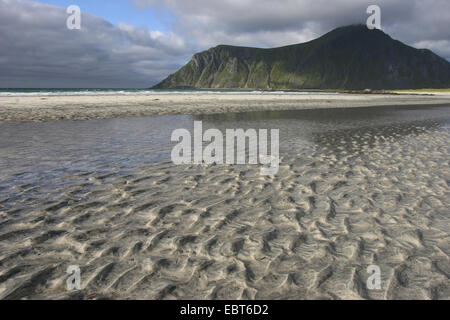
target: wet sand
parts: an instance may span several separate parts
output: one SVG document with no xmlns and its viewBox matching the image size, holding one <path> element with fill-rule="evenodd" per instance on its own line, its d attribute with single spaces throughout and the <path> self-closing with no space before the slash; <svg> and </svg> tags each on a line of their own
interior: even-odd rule
<svg viewBox="0 0 450 320">
<path fill-rule="evenodd" d="M 176 166 L 167 161 L 149 163 L 132 157 L 136 150 L 146 150 L 139 127 L 151 127 L 150 119 L 122 119 L 80 122 L 60 127 L 55 123 L 45 130 L 49 124 L 18 124 L 17 131 L 25 125 L 38 134 L 35 157 L 26 168 L 19 160 L 31 157 L 33 145 L 16 147 L 3 144 L 3 164 L 0 203 L 0 299 L 96 299 L 100 298 L 119 299 L 450 299 L 450 200 L 450 137 L 448 113 L 444 108 L 431 118 L 429 110 L 412 110 L 399 115 L 394 111 L 353 115 L 356 119 L 342 125 L 333 121 L 340 116 L 346 121 L 348 114 L 330 114 L 330 123 L 324 123 L 321 114 L 282 115 L 262 124 L 284 125 L 284 142 L 279 175 L 261 177 L 258 165 L 227 166 L 223 165 Z M 81 266 L 82 291 L 66 291 L 67 268 L 71 265 Z M 382 290 L 369 290 L 366 285 L 368 265 L 378 265 L 381 269 Z M 211 126 L 235 126 L 234 117 L 212 118 Z M 105 127 L 104 136 L 117 132 L 111 142 L 99 137 L 101 133 L 83 126 Z M 115 143 L 130 150 L 107 152 Z M 244 125 L 241 119 L 252 118 L 253 114 L 239 115 L 239 125 Z M 57 158 L 73 151 L 78 157 Z M 175 125 L 184 125 L 183 118 L 174 118 Z M 85 140 L 97 145 L 98 150 L 84 144 Z M 83 133 L 72 142 L 73 131 Z M 402 124 L 407 113 L 414 119 Z M 319 130 L 302 132 L 308 125 Z M 16 143 L 12 136 L 2 143 Z M 62 146 L 68 147 L 63 153 L 56 153 Z M 155 125 L 167 120 L 155 118 Z M 137 132 L 125 131 L 126 126 Z M 252 119 L 247 125 L 256 126 Z M 47 135 L 56 131 L 55 138 Z"/>
<path fill-rule="evenodd" d="M 73 96 L 21 97 L 0 97 L 0 123 L 23 122 L 32 121 L 36 122 L 62 120 L 81 120 L 126 117 L 148 116 L 176 114 L 207 114 L 271 110 L 298 110 L 305 109 L 380 106 L 427 105 L 435 105 L 448 104 L 450 100 L 450 93 L 443 93 L 435 95 L 400 94 L 396 95 L 386 94 L 323 94 L 291 95 L 270 93 L 262 94 L 160 94 L 141 96 L 121 96 L 117 95 L 103 96 Z"/>
</svg>

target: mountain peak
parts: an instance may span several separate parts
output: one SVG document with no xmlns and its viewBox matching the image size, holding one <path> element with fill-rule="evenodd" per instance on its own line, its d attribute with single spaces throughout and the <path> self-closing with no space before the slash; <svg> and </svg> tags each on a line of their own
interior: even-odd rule
<svg viewBox="0 0 450 320">
<path fill-rule="evenodd" d="M 387 39 L 393 39 L 387 34 L 379 29 L 374 29 L 372 30 L 368 29 L 366 25 L 360 24 L 356 24 L 354 25 L 350 25 L 336 28 L 319 38 L 328 37 L 350 37 L 354 39 L 354 40 L 358 40 L 363 37 L 372 38 L 376 37 L 380 39 L 384 38 Z"/>
<path fill-rule="evenodd" d="M 193 87 L 198 88 L 237 88 L 262 89 L 377 89 L 450 88 L 450 63 L 428 50 L 421 50 L 410 47 L 392 38 L 381 30 L 370 30 L 364 25 L 351 25 L 337 28 L 314 40 L 305 43 L 269 49 L 220 45 L 203 52 L 195 54 L 189 63 L 160 83 L 155 88 Z"/>
</svg>

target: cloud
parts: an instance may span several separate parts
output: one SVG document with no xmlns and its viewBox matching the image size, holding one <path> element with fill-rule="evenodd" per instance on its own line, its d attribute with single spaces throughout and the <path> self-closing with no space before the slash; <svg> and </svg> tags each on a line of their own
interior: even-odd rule
<svg viewBox="0 0 450 320">
<path fill-rule="evenodd" d="M 178 33 L 193 39 L 203 47 L 213 46 L 221 43 L 239 45 L 260 45 L 271 47 L 295 43 L 313 39 L 336 27 L 356 23 L 365 23 L 368 16 L 366 10 L 369 5 L 376 4 L 380 6 L 382 13 L 382 28 L 394 37 L 411 45 L 427 44 L 436 49 L 438 53 L 450 59 L 450 46 L 442 42 L 450 39 L 450 0 L 382 0 L 372 1 L 350 0 L 283 0 L 279 1 L 269 0 L 223 0 L 219 1 L 205 0 L 134 0 L 135 4 L 143 8 L 150 8 L 157 5 L 163 5 L 174 14 L 177 18 L 173 28 Z"/>
<path fill-rule="evenodd" d="M 0 87 L 144 87 L 152 85 L 177 68 L 190 57 L 192 50 L 181 37 L 173 33 L 165 34 L 158 31 L 151 31 L 122 23 L 115 26 L 100 18 L 83 13 L 81 18 L 81 30 L 69 30 L 66 26 L 66 20 L 69 16 L 63 8 L 28 1 L 12 0 L 0 0 L 0 38 L 1 42 L 0 59 Z"/>
<path fill-rule="evenodd" d="M 195 52 L 220 44 L 273 47 L 303 42 L 316 38 L 336 27 L 356 23 L 364 23 L 368 16 L 366 9 L 374 1 L 356 0 L 200 0 L 130 0 L 143 9 L 152 8 L 156 10 L 162 7 L 175 16 L 169 32 L 165 33 L 124 23 L 113 25 L 98 17 L 83 12 L 81 30 L 67 30 L 66 25 L 67 14 L 65 9 L 26 0 L 0 0 L 0 87 L 148 87 L 158 82 L 187 62 Z M 450 60 L 450 0 L 376 0 L 382 11 L 382 28 L 394 38 L 416 47 L 430 49 Z"/>
</svg>

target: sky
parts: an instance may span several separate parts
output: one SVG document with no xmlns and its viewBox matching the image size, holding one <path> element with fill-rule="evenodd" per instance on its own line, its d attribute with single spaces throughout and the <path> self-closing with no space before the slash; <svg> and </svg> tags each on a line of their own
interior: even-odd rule
<svg viewBox="0 0 450 320">
<path fill-rule="evenodd" d="M 156 4 L 150 9 L 141 7 L 133 1 L 125 0 L 111 0 L 107 1 L 97 0 L 45 0 L 39 2 L 65 8 L 69 7 L 71 5 L 76 5 L 80 7 L 82 11 L 102 18 L 115 25 L 122 22 L 139 27 L 146 27 L 150 30 L 158 30 L 162 32 L 168 32 L 170 29 L 170 23 L 174 21 L 175 17 L 167 10 L 163 6 L 159 6 Z"/>
<path fill-rule="evenodd" d="M 309 41 L 337 27 L 357 23 L 365 23 L 368 16 L 366 10 L 369 5 L 376 4 L 381 8 L 381 25 L 383 30 L 394 38 L 414 47 L 430 49 L 450 61 L 450 1 L 446 0 L 272 0 L 76 0 L 0 0 L 0 88 L 147 88 L 154 85 L 189 61 L 193 54 L 221 44 L 267 47 L 273 47 Z M 67 29 L 66 21 L 69 15 L 65 10 L 71 5 L 78 5 L 82 11 L 80 30 Z"/>
</svg>

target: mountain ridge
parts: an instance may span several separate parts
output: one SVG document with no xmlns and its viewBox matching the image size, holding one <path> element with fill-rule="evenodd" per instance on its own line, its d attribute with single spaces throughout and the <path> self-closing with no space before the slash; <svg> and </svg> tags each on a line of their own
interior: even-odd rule
<svg viewBox="0 0 450 320">
<path fill-rule="evenodd" d="M 353 25 L 335 29 L 316 39 L 303 43 L 274 48 L 260 48 L 220 45 L 194 55 L 188 64 L 152 88 L 158 89 L 173 88 L 226 89 L 341 89 L 348 90 L 383 89 L 450 88 L 450 63 L 427 49 L 416 49 L 392 38 L 380 30 L 370 30 L 364 25 Z"/>
</svg>

